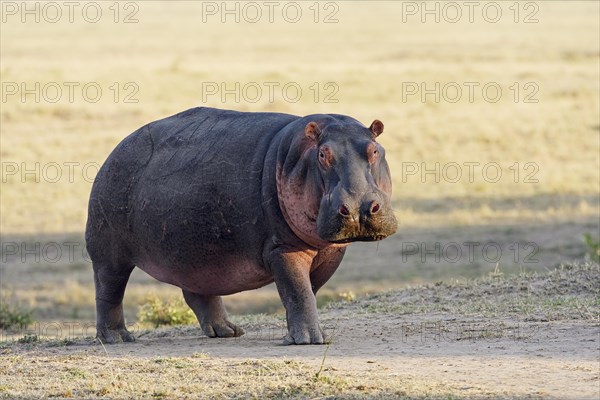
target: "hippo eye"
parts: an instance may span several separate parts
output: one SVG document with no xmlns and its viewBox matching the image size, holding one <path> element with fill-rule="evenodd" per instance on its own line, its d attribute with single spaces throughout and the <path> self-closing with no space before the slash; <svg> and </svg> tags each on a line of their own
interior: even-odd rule
<svg viewBox="0 0 600 400">
<path fill-rule="evenodd" d="M 379 158 L 379 152 L 377 146 L 373 143 L 369 143 L 367 147 L 366 152 L 367 159 L 369 164 L 375 164 Z"/>
<path fill-rule="evenodd" d="M 322 166 L 327 168 L 331 166 L 332 162 L 332 156 L 330 148 L 327 146 L 322 146 L 324 147 L 319 149 L 319 162 Z"/>
</svg>

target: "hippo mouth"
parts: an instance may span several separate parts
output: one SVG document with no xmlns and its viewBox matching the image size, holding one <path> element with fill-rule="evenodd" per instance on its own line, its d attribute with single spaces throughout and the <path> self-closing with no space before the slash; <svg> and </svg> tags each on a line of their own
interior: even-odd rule
<svg viewBox="0 0 600 400">
<path fill-rule="evenodd" d="M 387 235 L 379 234 L 381 235 L 368 236 L 364 236 L 352 237 L 334 240 L 330 240 L 331 243 L 339 244 L 343 244 L 355 242 L 370 242 L 379 241 L 384 239 L 389 236 Z"/>
<path fill-rule="evenodd" d="M 397 223 L 395 219 L 390 220 L 380 221 L 374 226 L 370 224 L 354 226 L 345 226 L 340 224 L 340 219 L 334 221 L 334 226 L 329 225 L 331 228 L 320 229 L 319 235 L 321 239 L 334 244 L 346 244 L 354 242 L 371 242 L 380 241 L 394 234 L 397 229 Z"/>
</svg>

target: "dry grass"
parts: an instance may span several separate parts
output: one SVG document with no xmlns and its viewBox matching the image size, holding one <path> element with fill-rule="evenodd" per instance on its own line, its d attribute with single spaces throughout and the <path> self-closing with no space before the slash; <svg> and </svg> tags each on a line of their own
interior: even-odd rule
<svg viewBox="0 0 600 400">
<path fill-rule="evenodd" d="M 591 263 L 576 265 L 563 265 L 556 269 L 543 273 L 524 273 L 506 276 L 498 270 L 486 277 L 473 280 L 441 282 L 373 295 L 354 303 L 349 309 L 356 313 L 367 312 L 398 314 L 433 313 L 445 313 L 488 318 L 509 317 L 526 321 L 544 321 L 581 319 L 594 322 L 600 318 L 600 269 L 597 263 Z"/>
<path fill-rule="evenodd" d="M 316 369 L 303 363 L 292 360 L 224 360 L 204 355 L 197 357 L 176 357 L 145 359 L 133 359 L 113 358 L 101 355 L 81 354 L 65 356 L 4 356 L 0 372 L 3 376 L 10 370 L 12 376 L 19 376 L 19 381 L 7 376 L 0 387 L 0 398 L 56 397 L 61 398 L 175 398 L 183 399 L 248 398 L 258 399 L 269 398 L 317 398 L 331 396 L 338 398 L 357 399 L 366 397 L 384 399 L 391 397 L 421 399 L 439 399 L 458 398 L 452 394 L 461 392 L 460 388 L 453 388 L 408 376 L 400 378 L 385 379 L 375 372 L 368 374 L 339 374 L 333 371 L 327 371 L 319 378 L 315 377 Z M 40 363 L 53 373 L 51 378 L 38 375 Z M 153 382 L 152 388 L 148 387 L 148 382 Z M 470 390 L 474 395 L 478 390 Z"/>
</svg>

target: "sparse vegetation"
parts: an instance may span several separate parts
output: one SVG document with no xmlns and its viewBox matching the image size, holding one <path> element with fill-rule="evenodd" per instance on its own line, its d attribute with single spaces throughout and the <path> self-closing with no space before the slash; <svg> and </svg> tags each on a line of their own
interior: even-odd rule
<svg viewBox="0 0 600 400">
<path fill-rule="evenodd" d="M 323 294 L 319 294 L 317 297 L 317 304 L 319 308 L 326 307 L 329 303 L 346 302 L 351 302 L 355 300 L 358 296 L 352 291 L 346 291 L 342 292 L 327 292 Z"/>
<path fill-rule="evenodd" d="M 0 299 L 0 329 L 21 329 L 25 328 L 34 322 L 33 314 L 33 310 L 18 304 L 12 304 L 8 301 L 4 299 Z"/>
<path fill-rule="evenodd" d="M 18 339 L 17 342 L 23 344 L 31 343 L 35 343 L 40 341 L 39 337 L 36 335 L 24 335 L 24 336 Z"/>
<path fill-rule="evenodd" d="M 192 310 L 184 303 L 182 299 L 173 299 L 165 301 L 156 296 L 151 296 L 147 301 L 140 309 L 138 313 L 138 318 L 139 322 L 153 325 L 156 328 L 162 326 L 187 325 L 197 323 L 197 320 Z"/>
<path fill-rule="evenodd" d="M 594 321 L 600 316 L 600 267 L 595 263 L 588 262 L 580 264 L 565 264 L 546 273 L 533 272 L 510 275 L 501 274 L 497 269 L 487 277 L 472 280 L 443 282 L 372 295 L 351 304 L 346 307 L 356 312 L 402 314 L 429 313 L 440 312 L 472 316 L 488 317 L 511 316 L 526 320 L 543 320 L 580 319 Z"/>
<path fill-rule="evenodd" d="M 584 236 L 584 240 L 588 250 L 588 255 L 590 259 L 598 263 L 600 262 L 600 239 L 594 239 L 592 235 L 593 234 L 587 233 Z"/>
</svg>

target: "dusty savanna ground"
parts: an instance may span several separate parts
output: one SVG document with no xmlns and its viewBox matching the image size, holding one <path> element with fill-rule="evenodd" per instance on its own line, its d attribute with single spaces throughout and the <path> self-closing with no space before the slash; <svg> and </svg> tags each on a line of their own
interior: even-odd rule
<svg viewBox="0 0 600 400">
<path fill-rule="evenodd" d="M 0 25 L 0 71 L 2 83 L 25 84 L 27 88 L 55 83 L 64 89 L 59 102 L 7 94 L 0 104 L 0 156 L 2 160 L 0 200 L 0 302 L 29 307 L 39 324 L 28 328 L 42 342 L 1 344 L 0 395 L 4 397 L 262 397 L 391 396 L 457 398 L 551 397 L 598 398 L 598 279 L 597 266 L 544 274 L 561 264 L 584 259 L 591 251 L 582 238 L 589 232 L 597 242 L 600 231 L 600 69 L 600 3 L 589 1 L 522 2 L 517 23 L 512 2 L 499 2 L 504 15 L 497 24 L 484 21 L 479 9 L 472 24 L 464 7 L 462 21 L 454 23 L 412 16 L 403 22 L 401 2 L 336 2 L 338 23 L 313 23 L 312 2 L 301 2 L 305 18 L 292 25 L 277 17 L 274 23 L 221 22 L 219 14 L 203 22 L 201 1 L 145 2 L 137 2 L 136 24 L 114 23 L 113 2 L 101 2 L 104 18 L 91 25 L 78 16 L 69 24 L 67 8 L 60 23 L 21 21 L 21 15 L 9 16 Z M 235 340 L 209 340 L 195 327 L 163 328 L 139 333 L 136 344 L 105 347 L 87 339 L 45 336 L 43 327 L 94 324 L 94 296 L 91 265 L 85 255 L 83 239 L 87 202 L 95 170 L 120 140 L 143 124 L 197 105 L 250 111 L 277 111 L 301 115 L 322 112 L 349 114 L 366 124 L 378 117 L 386 124 L 382 137 L 394 182 L 394 206 L 401 225 L 398 234 L 378 244 L 352 244 L 339 271 L 318 295 L 323 323 L 336 331 L 331 346 L 285 347 L 278 345 L 284 324 L 281 304 L 273 286 L 225 299 L 230 311 L 247 329 L 246 337 Z M 287 102 L 278 90 L 272 102 L 265 93 L 256 103 L 202 93 L 205 83 L 243 86 L 253 82 L 264 88 L 266 82 L 299 84 L 304 93 L 297 103 Z M 136 269 L 125 296 L 126 321 L 136 326 L 138 309 L 152 295 L 162 299 L 181 298 L 180 290 L 157 282 Z M 406 83 L 429 87 L 451 83 L 462 87 L 463 95 L 457 103 L 414 95 L 404 99 Z M 465 82 L 498 84 L 504 92 L 498 103 L 486 101 L 479 89 L 470 102 Z M 87 83 L 98 84 L 104 92 L 98 102 L 85 101 L 80 90 Z M 497 181 L 483 174 L 482 167 L 491 163 L 498 165 L 503 173 Z M 452 162 L 461 166 L 462 177 L 454 183 L 452 170 L 441 171 Z M 481 252 L 487 242 L 501 249 L 501 258 Z M 356 294 L 359 300 L 327 308 L 330 301 L 351 298 Z M 71 103 L 65 82 L 79 83 Z M 458 244 L 462 255 L 435 250 Z M 479 242 L 472 258 L 465 243 Z M 132 10 L 121 3 L 120 21 Z M 478 163 L 471 180 L 466 163 Z M 324 101 L 335 83 L 334 103 Z M 522 22 L 535 9 L 535 23 Z M 422 176 L 422 168 L 440 172 Z M 429 284 L 398 292 L 401 287 Z M 321 21 L 331 9 L 321 9 Z M 62 174 L 56 179 L 54 163 Z"/>
<path fill-rule="evenodd" d="M 56 397 L 117 398 L 127 397 L 180 398 L 263 398 L 267 396 L 309 398 L 436 398 L 451 399 L 474 398 L 520 398 L 595 399 L 600 395 L 598 353 L 600 349 L 600 270 L 597 263 L 565 267 L 543 274 L 495 275 L 473 281 L 435 284 L 384 293 L 328 307 L 321 315 L 322 325 L 331 338 L 330 346 L 284 346 L 280 344 L 285 325 L 281 318 L 258 316 L 237 319 L 246 329 L 246 335 L 237 339 L 209 339 L 195 326 L 139 331 L 135 343 L 103 346 L 90 338 L 15 344 L 5 343 L 0 351 L 0 398 Z"/>
</svg>

